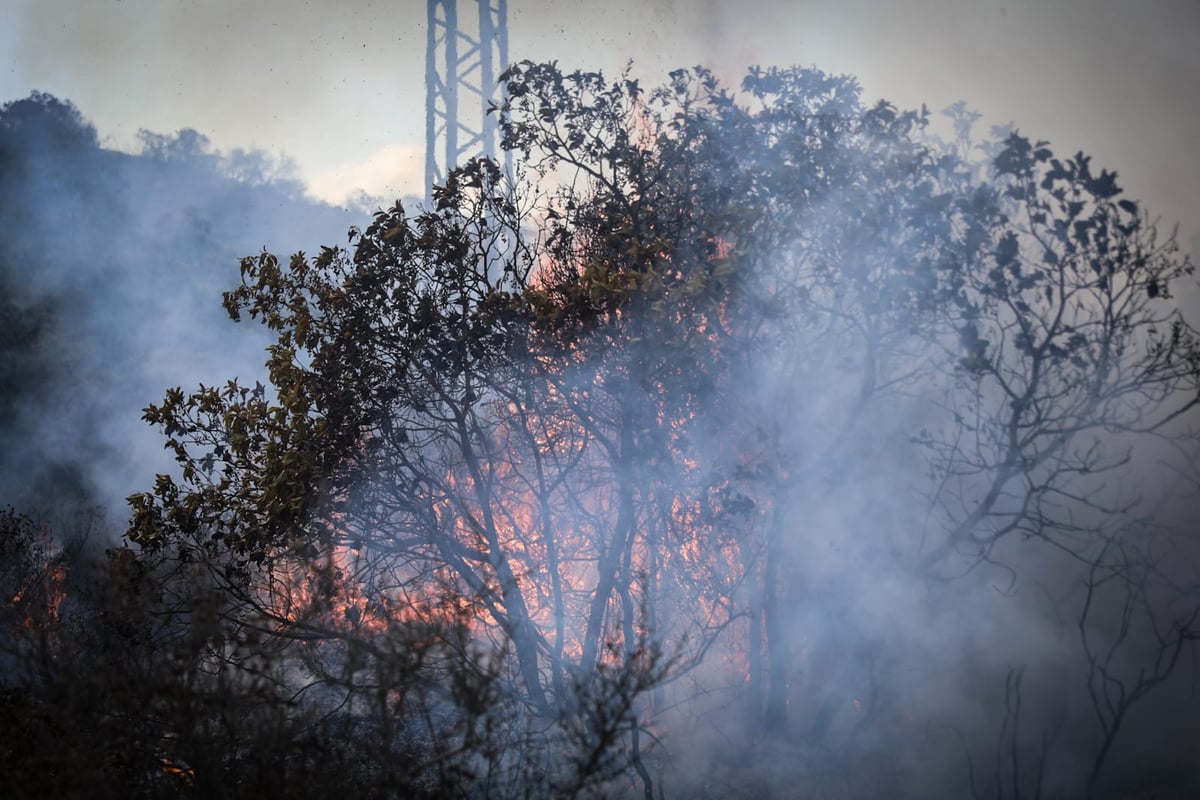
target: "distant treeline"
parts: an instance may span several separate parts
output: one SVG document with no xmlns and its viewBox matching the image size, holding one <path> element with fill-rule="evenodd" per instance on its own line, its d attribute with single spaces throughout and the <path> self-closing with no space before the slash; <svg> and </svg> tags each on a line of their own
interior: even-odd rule
<svg viewBox="0 0 1200 800">
<path fill-rule="evenodd" d="M 307 198 L 288 161 L 259 151 L 218 152 L 203 135 L 189 128 L 169 135 L 140 131 L 140 152 L 132 154 L 104 148 L 93 126 L 71 102 L 38 92 L 0 106 L 0 502 L 44 506 L 84 502 L 120 509 L 123 496 L 166 467 L 160 442 L 140 420 L 141 408 L 161 398 L 164 388 L 261 371 L 263 340 L 259 331 L 232 325 L 221 308 L 221 293 L 237 284 L 237 258 L 282 244 L 297 251 L 344 235 L 352 213 Z"/>
</svg>

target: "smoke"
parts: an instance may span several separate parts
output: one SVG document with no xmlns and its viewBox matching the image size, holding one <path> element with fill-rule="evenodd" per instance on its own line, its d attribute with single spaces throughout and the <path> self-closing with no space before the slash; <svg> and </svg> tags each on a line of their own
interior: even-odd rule
<svg viewBox="0 0 1200 800">
<path fill-rule="evenodd" d="M 94 129 L 71 103 L 37 93 L 0 107 L 0 284 L 3 288 L 3 396 L 0 400 L 0 481 L 4 502 L 20 504 L 98 503 L 123 518 L 123 498 L 171 467 L 158 437 L 140 420 L 141 408 L 159 400 L 167 387 L 263 376 L 264 340 L 259 331 L 232 325 L 220 304 L 221 293 L 238 285 L 238 258 L 258 252 L 267 244 L 300 250 L 342 237 L 352 218 L 348 211 L 308 200 L 289 163 L 254 151 L 219 152 L 195 130 L 166 135 L 142 131 L 138 155 L 102 149 Z"/>
<path fill-rule="evenodd" d="M 787 726 L 746 731 L 746 699 L 754 697 L 754 664 L 745 678 L 745 626 L 740 620 L 664 705 L 678 760 L 668 779 L 693 796 L 752 796 L 801 785 L 814 796 L 880 796 L 883 787 L 913 796 L 963 796 L 971 769 L 977 796 L 1078 796 L 1089 773 L 1106 792 L 1188 792 L 1200 779 L 1177 744 L 1195 737 L 1193 662 L 1173 674 L 1163 667 L 1195 637 L 1196 569 L 1194 428 L 1157 423 L 1195 400 L 1194 372 L 1160 396 L 1148 384 L 1129 394 L 1074 370 L 1107 368 L 1085 351 L 1030 373 L 1014 316 L 988 299 L 1030 290 L 1018 273 L 1001 290 L 1003 239 L 963 256 L 963 271 L 979 271 L 957 315 L 951 294 L 939 294 L 935 323 L 883 313 L 893 279 L 920 298 L 924 279 L 952 264 L 923 261 L 928 235 L 939 223 L 902 206 L 922 191 L 874 167 L 893 155 L 870 144 L 818 163 L 838 165 L 831 189 L 803 183 L 831 173 L 810 167 L 775 185 L 770 161 L 754 162 L 754 178 L 778 207 L 806 191 L 794 230 L 753 255 L 748 281 L 764 300 L 732 323 L 766 331 L 730 380 L 736 398 L 688 456 L 729 476 L 749 469 L 729 454 L 791 474 L 740 487 L 763 513 L 707 535 L 740 537 L 749 577 L 729 601 L 763 631 L 768 640 L 786 641 L 784 689 L 760 688 Z M 1104 296 L 1080 293 L 1081 302 L 1063 309 L 1070 333 L 1096 330 L 1092 320 Z M 984 380 L 964 354 L 963 332 L 996 363 L 1003 378 Z M 1019 295 L 1013 307 L 1029 317 L 1052 310 L 1056 288 Z M 1159 323 L 1134 315 L 1138 328 L 1122 360 L 1149 346 Z M 998 532 L 995 538 L 953 540 L 952 530 L 982 507 L 978 533 Z M 1021 389 L 1040 382 L 1036 423 L 1022 417 Z M 1160 294 L 1131 272 L 1131 304 Z M 758 154 L 756 140 L 723 141 L 722 153 Z M 1046 455 L 1061 429 L 1070 430 L 1072 445 L 1047 462 Z M 1105 424 L 1077 424 L 1078 410 L 1096 407 Z M 740 245 L 754 253 L 754 232 L 734 228 Z M 773 588 L 776 600 L 754 596 L 754 581 Z M 676 618 L 687 618 L 693 606 L 672 597 Z M 703 180 L 693 177 L 689 196 L 708 198 Z M 650 181 L 647 204 L 670 204 Z M 778 629 L 759 604 L 778 603 Z M 1006 456 L 1008 431 L 1026 451 Z M 994 480 L 1009 467 L 1029 480 Z M 786 769 L 770 762 L 782 753 L 793 760 Z M 1026 264 L 1051 263 L 1042 249 Z M 1131 436 L 1140 427 L 1156 430 L 1155 437 Z M 1181 283 L 1191 272 L 1178 260 Z M 667 488 L 686 498 L 689 486 Z M 950 174 L 935 192 L 959 180 Z M 990 202 L 981 188 L 972 202 Z M 1146 702 L 1125 702 L 1147 690 Z M 554 212 L 567 217 L 575 201 Z"/>
</svg>

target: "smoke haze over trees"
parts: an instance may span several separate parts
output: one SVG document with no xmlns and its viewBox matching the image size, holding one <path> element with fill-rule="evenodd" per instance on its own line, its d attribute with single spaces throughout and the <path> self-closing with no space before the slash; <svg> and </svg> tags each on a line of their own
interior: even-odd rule
<svg viewBox="0 0 1200 800">
<path fill-rule="evenodd" d="M 0 107 L 0 298 L 4 337 L 0 345 L 0 480 L 8 502 L 53 501 L 59 492 L 118 510 L 123 497 L 165 467 L 159 443 L 147 435 L 138 410 L 158 396 L 164 386 L 235 374 L 261 373 L 263 340 L 225 325 L 218 296 L 236 277 L 236 258 L 282 239 L 304 248 L 340 234 L 351 220 L 346 211 L 306 201 L 300 185 L 288 179 L 287 165 L 258 152 L 218 153 L 195 130 L 169 135 L 141 132 L 142 153 L 133 155 L 102 149 L 92 128 L 72 104 L 39 92 Z"/>
<path fill-rule="evenodd" d="M 194 134 L 146 138 L 142 157 L 105 154 L 73 108 L 41 95 L 4 107 L 6 130 L 45 130 L 0 151 L 30 197 L 80 198 L 26 224 L 6 263 L 48 264 L 36 280 L 8 267 L 4 371 L 17 377 L 0 408 L 32 452 L 48 440 L 30 403 L 76 382 L 113 380 L 90 338 L 115 320 L 90 314 L 98 287 L 126 306 L 105 355 L 125 360 L 166 324 L 156 297 L 200 306 L 220 294 L 237 325 L 217 335 L 197 320 L 198 378 L 145 410 L 177 462 L 133 498 L 128 544 L 91 569 L 70 568 L 74 537 L 55 545 L 27 516 L 4 517 L 6 618 L 4 715 L 24 727 L 4 759 L 31 791 L 72 791 L 80 778 L 36 746 L 62 738 L 92 784 L 156 794 L 364 793 L 414 796 L 873 797 L 1194 797 L 1200 786 L 1190 742 L 1200 739 L 1195 642 L 1200 632 L 1195 512 L 1200 343 L 1173 298 L 1193 266 L 1106 168 L 1014 131 L 979 140 L 964 105 L 950 110 L 955 139 L 933 139 L 927 112 L 863 106 L 854 80 L 810 70 L 752 69 L 735 95 L 701 69 L 677 71 L 660 87 L 524 62 L 509 70 L 503 141 L 518 165 L 512 179 L 488 161 L 471 162 L 433 192 L 432 208 L 379 210 L 349 241 L 283 258 L 240 240 L 333 212 L 303 205 L 260 157 L 212 154 Z M 77 460 L 43 455 L 44 470 L 126 456 L 119 442 L 81 426 Z M 164 210 L 148 220 L 111 201 L 92 228 L 92 203 L 125 184 Z M 222 259 L 239 246 L 241 285 L 209 272 L 180 287 L 194 257 Z M 155 253 L 134 281 L 110 267 L 112 253 Z M 266 345 L 267 373 L 235 381 L 236 365 Z M 169 199 L 181 184 L 215 201 L 194 208 Z M 61 420 L 97 419 L 104 407 L 71 402 Z M 6 193 L 5 219 L 40 209 Z M 126 366 L 139 387 L 162 372 Z M 34 496 L 57 484 L 42 477 L 20 488 Z M 88 284 L 64 265 L 97 264 Z"/>
</svg>

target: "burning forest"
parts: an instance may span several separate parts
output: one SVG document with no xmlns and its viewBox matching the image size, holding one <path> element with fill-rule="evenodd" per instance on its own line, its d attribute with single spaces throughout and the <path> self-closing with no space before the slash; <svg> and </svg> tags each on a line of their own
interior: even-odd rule
<svg viewBox="0 0 1200 800">
<path fill-rule="evenodd" d="M 810 69 L 753 69 L 735 92 L 702 69 L 676 71 L 659 87 L 525 62 L 509 68 L 499 125 L 515 171 L 481 159 L 453 172 L 426 208 L 381 210 L 344 245 L 282 258 L 267 251 L 241 260 L 241 284 L 223 296 L 230 317 L 269 332 L 268 381 L 172 389 L 145 411 L 177 465 L 133 497 L 127 543 L 92 565 L 88 582 L 17 513 L 6 517 L 4 546 L 22 554 L 4 579 L 4 713 L 34 741 L 62 741 L 61 759 L 8 745 L 19 794 L 79 789 L 56 771 L 74 758 L 101 795 L 327 796 L 335 791 L 401 797 L 783 797 L 1166 798 L 1200 793 L 1194 753 L 1200 600 L 1195 523 L 1200 341 L 1173 293 L 1191 281 L 1192 263 L 1106 170 L 1016 132 L 975 140 L 969 112 L 953 109 L 954 138 L 934 137 L 927 113 L 863 105 L 856 82 Z"/>
</svg>

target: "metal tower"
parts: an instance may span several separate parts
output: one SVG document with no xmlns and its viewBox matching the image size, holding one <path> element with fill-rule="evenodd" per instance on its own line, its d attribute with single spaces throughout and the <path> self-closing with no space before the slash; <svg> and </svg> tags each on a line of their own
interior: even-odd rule
<svg viewBox="0 0 1200 800">
<path fill-rule="evenodd" d="M 507 0 L 428 0 L 428 21 L 426 75 L 426 197 L 435 184 L 443 184 L 448 172 L 470 157 L 485 156 L 495 159 L 497 154 L 497 116 L 487 114 L 489 104 L 501 102 L 498 77 L 508 65 Z"/>
</svg>

